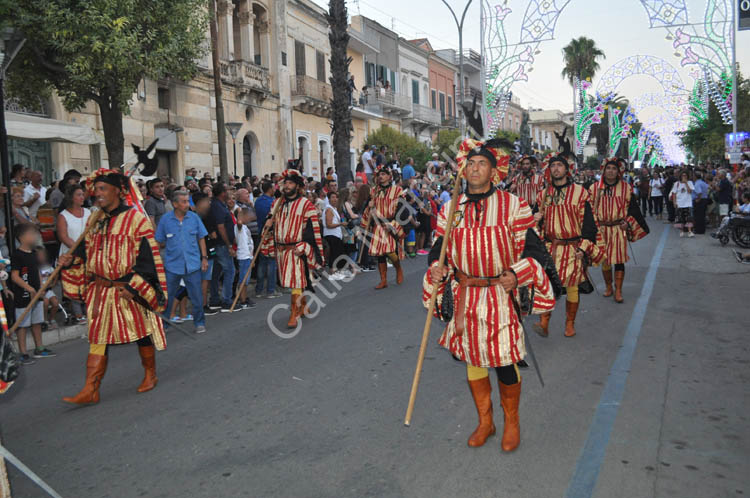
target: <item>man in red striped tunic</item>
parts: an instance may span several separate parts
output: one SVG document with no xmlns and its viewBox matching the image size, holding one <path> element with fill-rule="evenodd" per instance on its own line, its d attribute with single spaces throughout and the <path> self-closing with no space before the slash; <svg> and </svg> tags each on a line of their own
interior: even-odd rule
<svg viewBox="0 0 750 498">
<path fill-rule="evenodd" d="M 99 402 L 99 388 L 107 366 L 109 345 L 136 342 L 145 372 L 144 378 L 137 391 L 141 393 L 153 389 L 158 382 L 155 365 L 155 349 L 164 350 L 166 343 L 162 321 L 158 314 L 166 307 L 166 279 L 163 265 L 151 222 L 145 214 L 124 202 L 125 195 L 130 191 L 128 178 L 121 174 L 103 172 L 99 170 L 93 180 L 93 194 L 103 215 L 87 233 L 84 244 L 80 245 L 75 254 L 60 255 L 59 264 L 68 266 L 76 255 L 85 261 L 85 299 L 87 306 L 90 350 L 87 360 L 87 373 L 84 387 L 76 396 L 63 398 L 67 402 L 75 404 L 90 404 Z"/>
<path fill-rule="evenodd" d="M 571 167 L 563 156 L 557 156 L 550 159 L 547 169 L 547 187 L 539 194 L 538 201 L 539 211 L 534 215 L 537 222 L 541 222 L 540 232 L 555 263 L 561 281 L 566 290 L 566 318 L 565 337 L 573 337 L 576 333 L 574 324 L 579 304 L 578 285 L 586 280 L 584 256 L 593 264 L 598 264 L 603 255 L 597 246 L 597 231 L 588 192 L 581 186 L 573 183 Z M 547 337 L 551 313 L 543 313 L 535 327 L 542 336 Z"/>
<path fill-rule="evenodd" d="M 649 229 L 630 186 L 622 180 L 621 158 L 610 158 L 604 161 L 601 179 L 590 187 L 590 194 L 594 207 L 593 212 L 601 238 L 601 246 L 604 256 L 602 271 L 606 287 L 604 297 L 614 296 L 616 303 L 623 303 L 622 290 L 626 263 L 629 259 L 628 254 L 628 240 L 635 241 L 647 236 Z M 612 266 L 614 266 L 614 281 L 615 287 L 613 292 L 613 283 Z"/>
<path fill-rule="evenodd" d="M 402 239 L 406 236 L 402 226 L 396 219 L 396 215 L 399 209 L 399 201 L 404 192 L 398 185 L 393 185 L 392 172 L 389 166 L 381 165 L 376 169 L 375 178 L 377 186 L 369 205 L 362 218 L 362 224 L 370 232 L 369 249 L 369 255 L 377 258 L 381 281 L 374 289 L 382 289 L 387 287 L 387 260 L 391 261 L 396 270 L 397 284 L 401 284 L 403 280 L 403 273 L 400 261 L 403 255 Z"/>
<path fill-rule="evenodd" d="M 307 314 L 307 305 L 303 290 L 312 289 L 311 272 L 324 266 L 324 253 L 319 220 L 315 206 L 302 193 L 304 186 L 304 179 L 300 173 L 293 169 L 287 169 L 281 174 L 282 190 L 282 197 L 274 201 L 270 211 L 275 215 L 266 222 L 267 226 L 272 226 L 272 230 L 268 230 L 266 238 L 261 243 L 261 251 L 265 256 L 275 253 L 278 266 L 279 278 L 282 286 L 292 289 L 290 315 L 287 327 L 296 329 L 299 319 L 303 314 Z"/>
<path fill-rule="evenodd" d="M 437 239 L 430 255 L 431 264 L 423 280 L 423 302 L 427 307 L 432 293 L 438 291 L 437 310 L 442 308 L 444 299 L 453 299 L 454 313 L 439 341 L 457 359 L 467 364 L 467 379 L 478 414 L 479 424 L 468 440 L 468 446 L 475 447 L 482 446 L 488 437 L 495 433 L 488 368 L 494 368 L 498 377 L 501 403 L 505 421 L 501 446 L 504 451 L 512 451 L 520 444 L 520 429 L 518 411 L 522 381 L 517 365 L 526 355 L 524 336 L 514 302 L 521 286 L 533 288 L 533 313 L 549 311 L 554 307 L 554 296 L 547 276 L 540 265 L 533 258 L 520 258 L 525 247 L 527 230 L 535 224 L 527 202 L 492 186 L 506 174 L 509 156 L 492 142 L 485 144 L 468 139 L 462 144 L 457 160 L 468 185 L 468 191 L 458 197 L 455 217 L 448 242 L 445 266 L 439 266 L 439 252 L 447 225 L 447 208 L 442 210 L 438 218 Z"/>
<path fill-rule="evenodd" d="M 544 187 L 544 181 L 543 176 L 537 173 L 538 162 L 535 156 L 524 156 L 520 161 L 520 171 L 514 178 L 510 186 L 509 191 L 514 194 L 525 200 L 532 209 L 536 206 L 539 193 Z"/>
</svg>

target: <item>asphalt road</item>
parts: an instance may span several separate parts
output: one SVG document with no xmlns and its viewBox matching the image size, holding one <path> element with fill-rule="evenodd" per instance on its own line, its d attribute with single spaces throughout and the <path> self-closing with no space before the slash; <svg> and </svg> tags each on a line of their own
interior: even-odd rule
<svg viewBox="0 0 750 498">
<path fill-rule="evenodd" d="M 406 262 L 406 282 L 386 289 L 375 292 L 376 273 L 363 274 L 322 300 L 326 306 L 290 340 L 273 334 L 266 321 L 270 308 L 289 299 L 263 300 L 257 309 L 208 317 L 208 333 L 193 341 L 174 330 L 168 334 L 168 349 L 156 356 L 160 383 L 152 393 L 135 394 L 142 374 L 135 346 L 113 347 L 99 405 L 73 409 L 59 401 L 82 386 L 87 345 L 79 340 L 56 347 L 58 356 L 24 368 L 22 382 L 0 400 L 0 416 L 4 445 L 65 497 L 545 497 L 732 497 L 750 494 L 748 400 L 748 266 L 735 263 L 731 251 L 706 236 L 681 240 L 673 228 L 666 236 L 658 267 L 654 264 L 651 300 L 636 306 L 665 226 L 653 222 L 653 234 L 635 245 L 638 265 L 628 262 L 623 305 L 595 294 L 583 296 L 575 339 L 563 338 L 564 304 L 553 313 L 550 338 L 531 337 L 547 385 L 543 389 L 531 369 L 524 372 L 521 408 L 522 446 L 513 454 L 502 454 L 497 435 L 479 450 L 465 446 L 477 420 L 462 366 L 435 344 L 442 325 L 434 324 L 411 428 L 402 425 L 425 314 L 419 299 L 425 256 Z M 9 468 L 14 497 L 32 498 L 46 496 L 15 469 Z M 623 385 L 621 400 L 602 396 Z M 609 374 L 620 352 L 625 368 Z M 503 424 L 495 385 L 496 424 Z M 576 492 L 587 478 L 594 493 Z M 591 273 L 602 291 L 601 273 L 595 269 Z M 626 341 L 638 339 L 629 358 Z M 286 315 L 273 315 L 282 330 Z"/>
</svg>

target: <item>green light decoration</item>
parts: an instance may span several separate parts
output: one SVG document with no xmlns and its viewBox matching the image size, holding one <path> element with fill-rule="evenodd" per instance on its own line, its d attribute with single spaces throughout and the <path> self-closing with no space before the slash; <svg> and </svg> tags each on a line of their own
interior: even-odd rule
<svg viewBox="0 0 750 498">
<path fill-rule="evenodd" d="M 631 111 L 630 106 L 628 106 L 623 114 L 618 108 L 611 108 L 608 112 L 609 138 L 609 157 L 616 156 L 619 149 L 621 141 L 628 138 L 632 128 L 632 124 L 636 122 L 637 118 Z"/>
<path fill-rule="evenodd" d="M 602 96 L 597 93 L 595 98 L 589 97 L 587 93 L 592 84 L 588 81 L 581 81 L 575 78 L 574 83 L 577 95 L 577 101 L 582 104 L 576 108 L 575 115 L 575 139 L 574 148 L 576 156 L 582 154 L 584 147 L 588 140 L 592 123 L 598 124 L 602 122 L 607 102 L 612 98 L 612 93 Z"/>
</svg>

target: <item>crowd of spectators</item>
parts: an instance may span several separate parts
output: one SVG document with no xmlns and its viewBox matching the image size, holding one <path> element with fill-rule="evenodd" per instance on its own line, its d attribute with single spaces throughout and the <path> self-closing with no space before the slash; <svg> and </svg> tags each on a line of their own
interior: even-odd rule
<svg viewBox="0 0 750 498">
<path fill-rule="evenodd" d="M 278 299 L 285 289 L 278 287 L 276 258 L 260 255 L 251 275 L 246 276 L 274 199 L 282 196 L 277 186 L 279 172 L 259 177 L 230 177 L 224 182 L 190 168 L 182 185 L 165 176 L 134 181 L 143 198 L 142 207 L 154 226 L 156 240 L 160 243 L 168 282 L 168 306 L 165 319 L 175 322 L 193 321 L 197 332 L 205 332 L 205 316 L 229 311 L 236 296 L 239 310 L 256 307 L 255 299 Z M 437 154 L 419 168 L 411 157 L 402 158 L 385 146 L 367 145 L 359 158 L 353 180 L 340 186 L 335 170 L 329 167 L 321 181 L 308 177 L 303 191 L 318 211 L 331 280 L 346 279 L 354 271 L 374 271 L 374 265 L 363 248 L 367 229 L 360 222 L 377 188 L 372 175 L 378 166 L 387 165 L 393 172 L 393 181 L 404 189 L 398 217 L 406 229 L 405 254 L 411 258 L 429 254 L 439 211 L 449 202 L 457 168 L 452 161 L 442 161 Z M 42 173 L 14 164 L 8 187 L 0 187 L 0 195 L 11 195 L 11 221 L 15 226 L 17 254 L 34 253 L 26 261 L 13 263 L 10 281 L 2 286 L 6 309 L 22 309 L 29 293 L 49 275 L 57 255 L 66 253 L 85 229 L 92 207 L 80 173 L 69 169 L 60 181 L 44 187 Z M 746 158 L 737 173 L 709 164 L 694 166 L 641 168 L 628 170 L 623 178 L 632 185 L 644 215 L 681 227 L 681 236 L 691 237 L 719 224 L 730 212 L 750 215 L 750 161 Z M 43 329 L 56 326 L 55 318 L 61 310 L 66 323 L 86 323 L 85 308 L 81 300 L 65 299 L 62 307 L 58 293 L 48 292 L 39 312 L 33 311 L 26 319 L 35 339 Z M 598 170 L 577 170 L 573 180 L 587 187 L 600 178 Z M 38 260 L 39 280 L 14 273 L 19 264 L 28 269 L 30 259 Z M 30 356 L 25 349 L 25 326 L 21 341 L 25 361 L 53 354 L 39 343 Z M 0 218 L 0 251 L 5 259 L 9 254 L 6 240 L 5 213 Z M 359 266 L 345 265 L 341 256 L 347 256 Z M 521 156 L 512 152 L 511 168 Z M 2 259 L 0 269 L 12 262 Z"/>
</svg>

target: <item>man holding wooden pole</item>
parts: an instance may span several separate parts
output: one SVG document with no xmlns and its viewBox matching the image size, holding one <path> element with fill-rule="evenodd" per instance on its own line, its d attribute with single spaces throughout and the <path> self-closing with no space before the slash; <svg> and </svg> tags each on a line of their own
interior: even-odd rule
<svg viewBox="0 0 750 498">
<path fill-rule="evenodd" d="M 318 215 L 314 205 L 302 193 L 305 183 L 301 174 L 293 169 L 286 169 L 281 176 L 283 196 L 275 201 L 271 210 L 273 214 L 266 223 L 267 229 L 260 245 L 260 253 L 269 257 L 275 254 L 278 266 L 279 278 L 282 286 L 292 289 L 290 315 L 287 325 L 290 328 L 296 328 L 300 317 L 308 312 L 306 299 L 302 291 L 312 288 L 311 271 L 325 266 L 324 251 Z"/>
<path fill-rule="evenodd" d="M 154 238 L 154 230 L 149 218 L 142 212 L 124 202 L 124 197 L 130 192 L 129 179 L 123 175 L 109 170 L 99 170 L 86 182 L 101 211 L 90 220 L 85 233 L 85 244 L 59 258 L 59 264 L 65 266 L 71 264 L 74 255 L 85 260 L 85 296 L 89 321 L 89 337 L 90 347 L 84 388 L 75 396 L 62 399 L 72 404 L 93 404 L 99 402 L 99 388 L 107 367 L 107 348 L 112 344 L 137 343 L 145 375 L 137 390 L 140 394 L 156 387 L 155 349 L 165 349 L 166 341 L 159 313 L 166 308 L 166 279 L 158 245 Z"/>
<path fill-rule="evenodd" d="M 533 258 L 522 258 L 527 230 L 535 224 L 527 201 L 493 187 L 507 174 L 509 158 L 507 144 L 494 141 L 485 144 L 468 138 L 461 144 L 457 161 L 469 188 L 457 199 L 455 215 L 450 226 L 444 209 L 438 220 L 437 241 L 432 248 L 440 248 L 447 233 L 446 264 L 441 267 L 436 250 L 430 253 L 430 265 L 423 282 L 423 301 L 428 307 L 433 292 L 438 292 L 436 310 L 442 310 L 443 299 L 452 299 L 455 311 L 439 341 L 457 359 L 467 364 L 467 379 L 478 414 L 480 424 L 467 440 L 470 447 L 481 447 L 495 431 L 488 368 L 494 368 L 498 377 L 501 403 L 505 421 L 501 446 L 504 451 L 514 451 L 520 443 L 519 407 L 521 380 L 517 365 L 526 355 L 521 319 L 514 308 L 514 296 L 521 285 L 533 288 L 533 313 L 545 312 L 554 308 L 554 296 L 549 280 L 542 267 Z"/>
</svg>

